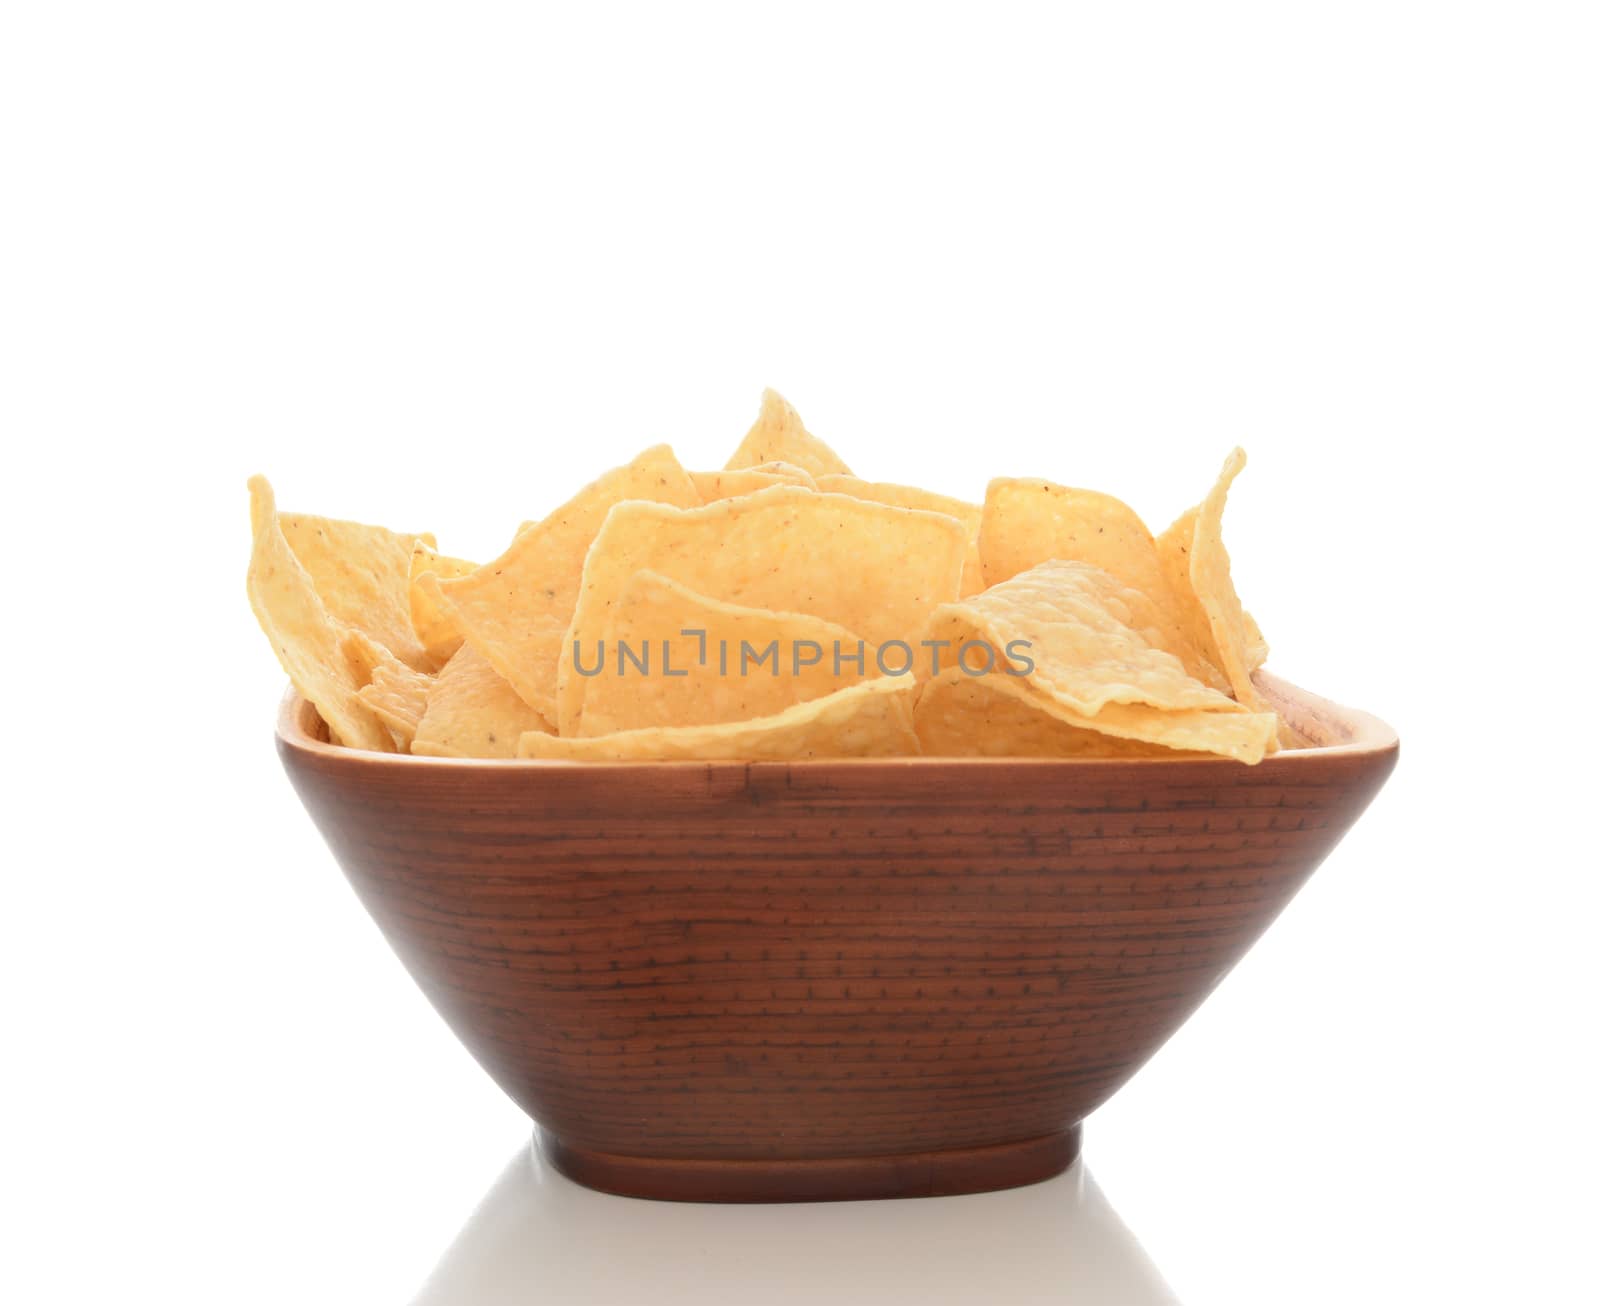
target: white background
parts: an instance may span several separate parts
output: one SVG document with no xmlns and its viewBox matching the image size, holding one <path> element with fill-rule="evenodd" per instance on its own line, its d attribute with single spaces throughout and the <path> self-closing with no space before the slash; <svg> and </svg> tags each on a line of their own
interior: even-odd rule
<svg viewBox="0 0 1600 1306">
<path fill-rule="evenodd" d="M 1600 48 L 1592 5 L 870 6 L 91 5 L 20 2 L 0 11 L 0 432 L 4 445 L 6 730 L 2 1298 L 20 1302 L 405 1302 L 532 1301 L 1299 1303 L 1593 1301 L 1594 1125 L 1595 436 L 1600 435 Z M 267 471 L 286 507 L 436 531 L 445 550 L 481 559 L 596 473 L 665 438 L 691 467 L 720 465 L 771 383 L 863 474 L 978 497 L 990 475 L 1035 474 L 1122 494 L 1158 528 L 1203 493 L 1234 442 L 1251 452 L 1227 521 L 1240 590 L 1273 642 L 1272 669 L 1396 724 L 1405 756 L 1375 807 L 1217 996 L 1086 1129 L 1088 1174 L 997 1197 L 832 1208 L 705 1209 L 602 1199 L 535 1169 L 521 1151 L 529 1128 L 434 1018 L 360 910 L 281 775 L 270 734 L 282 678 L 245 605 L 246 475 Z"/>
</svg>

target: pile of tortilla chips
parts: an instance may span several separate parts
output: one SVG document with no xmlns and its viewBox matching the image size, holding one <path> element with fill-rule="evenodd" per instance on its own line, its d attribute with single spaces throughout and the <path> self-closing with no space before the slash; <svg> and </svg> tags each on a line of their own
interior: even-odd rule
<svg viewBox="0 0 1600 1306">
<path fill-rule="evenodd" d="M 1103 494 L 1032 479 L 993 480 L 981 506 L 908 486 L 861 480 L 770 390 L 754 425 L 721 472 L 686 471 L 663 445 L 602 476 L 542 520 L 522 523 L 501 556 L 480 565 L 438 553 L 434 537 L 279 511 L 263 477 L 250 481 L 254 546 L 247 579 L 251 605 L 295 687 L 318 711 L 333 741 L 350 747 L 437 757 L 576 761 L 767 760 L 886 756 L 1143 757 L 1215 754 L 1253 764 L 1278 746 L 1279 722 L 1251 679 L 1268 650 L 1234 590 L 1220 526 L 1227 493 L 1245 458 L 1236 449 L 1207 497 L 1156 537 L 1124 502 Z"/>
</svg>

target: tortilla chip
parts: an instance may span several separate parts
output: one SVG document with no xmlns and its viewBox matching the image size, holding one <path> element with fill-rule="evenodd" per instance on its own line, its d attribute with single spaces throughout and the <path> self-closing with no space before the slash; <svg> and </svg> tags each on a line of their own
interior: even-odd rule
<svg viewBox="0 0 1600 1306">
<path fill-rule="evenodd" d="M 296 690 L 317 709 L 336 743 L 388 752 L 395 748 L 386 728 L 358 698 L 360 684 L 341 647 L 349 629 L 333 618 L 317 592 L 313 579 L 291 548 L 280 525 L 273 493 L 265 477 L 255 476 L 249 482 L 254 541 L 247 577 L 247 589 L 253 612 Z"/>
<path fill-rule="evenodd" d="M 992 657 L 992 675 L 1005 677 L 1038 708 L 1069 724 L 1117 737 L 1224 755 L 1253 763 L 1275 744 L 1276 717 L 1270 712 L 1248 713 L 1240 703 L 1190 677 L 1173 653 L 1153 646 L 1129 621 L 1140 597 L 1105 571 L 1085 563 L 1050 560 L 978 595 L 941 608 L 931 621 L 927 639 L 944 642 L 967 672 L 987 668 Z M 959 652 L 971 641 L 976 650 L 970 659 L 959 659 Z"/>
<path fill-rule="evenodd" d="M 432 678 L 409 667 L 361 631 L 347 631 L 341 642 L 341 649 L 360 688 L 357 696 L 384 724 L 393 738 L 398 751 L 407 751 Z"/>
<path fill-rule="evenodd" d="M 341 637 L 339 648 L 350 668 L 358 686 L 363 687 L 371 683 L 374 672 L 382 665 L 399 665 L 398 659 L 385 648 L 363 632 L 347 629 Z"/>
<path fill-rule="evenodd" d="M 578 733 L 588 736 L 641 728 L 708 725 L 775 715 L 794 704 L 818 698 L 878 674 L 875 665 L 876 649 L 842 626 L 812 616 L 739 606 L 707 597 L 655 572 L 639 571 L 627 581 L 607 620 L 602 649 L 593 652 Z"/>
<path fill-rule="evenodd" d="M 976 596 L 942 606 L 930 622 L 929 639 L 947 639 L 956 650 L 964 640 L 977 639 L 994 651 L 997 666 L 1008 665 L 1025 674 L 1031 688 L 1047 694 L 1072 711 L 1091 717 L 1109 703 L 1141 703 L 1161 709 L 1241 710 L 1232 699 L 1192 678 L 1171 650 L 1160 648 L 1132 624 L 1134 612 L 1142 611 L 1149 601 L 1103 569 L 1081 562 L 1048 560 Z M 975 656 L 966 670 L 976 670 L 980 660 Z"/>
<path fill-rule="evenodd" d="M 477 564 L 440 554 L 431 545 L 419 544 L 413 553 L 410 571 L 409 603 L 412 628 L 435 668 L 442 667 L 462 644 L 462 636 L 444 608 L 431 594 L 417 585 L 417 578 L 425 572 L 430 572 L 442 579 L 454 579 L 469 575 L 477 569 Z"/>
<path fill-rule="evenodd" d="M 1092 717 L 1073 712 L 1048 696 L 1029 689 L 1027 680 L 998 675 L 970 677 L 958 669 L 942 672 L 938 679 L 962 677 L 978 682 L 996 695 L 1005 695 L 1037 713 L 1054 719 L 1067 729 L 1102 736 L 1101 756 L 1165 755 L 1176 756 L 1215 754 L 1253 765 L 1277 747 L 1277 719 L 1273 713 L 1225 712 L 1156 709 L 1140 704 L 1108 704 Z M 971 704 L 941 704 L 935 696 L 928 712 L 955 714 Z M 1030 730 L 1049 740 L 1048 728 L 1037 724 L 1016 727 L 1024 739 Z M 1159 753 L 1146 754 L 1140 749 L 1120 750 L 1121 743 L 1159 748 Z M 934 693 L 935 680 L 924 687 L 923 696 Z M 949 743 L 949 735 L 934 735 L 942 743 Z M 943 728 L 953 732 L 953 722 Z"/>
<path fill-rule="evenodd" d="M 1245 638 L 1244 647 L 1244 656 L 1247 669 L 1253 671 L 1264 665 L 1269 654 L 1269 646 L 1255 619 L 1248 611 L 1242 611 Z"/>
<path fill-rule="evenodd" d="M 1062 486 L 1036 478 L 1002 478 L 991 481 L 985 498 L 980 539 L 984 583 L 991 587 L 1050 559 L 1084 562 L 1107 571 L 1140 596 L 1131 608 L 1131 623 L 1153 643 L 1178 655 L 1190 675 L 1219 690 L 1229 687 L 1218 667 L 1208 659 L 1184 609 L 1173 600 L 1156 543 L 1146 525 L 1128 505 L 1110 495 Z"/>
<path fill-rule="evenodd" d="M 522 735 L 517 756 L 536 759 L 583 761 L 735 760 L 744 761 L 793 761 L 822 758 L 900 756 L 919 753 L 910 711 L 917 687 L 911 677 L 882 677 L 795 705 L 770 717 L 711 725 L 649 728 L 581 738 L 534 733 Z"/>
<path fill-rule="evenodd" d="M 310 577 L 329 615 L 340 624 L 366 633 L 407 664 L 422 670 L 431 669 L 431 662 L 411 626 L 409 596 L 411 557 L 423 535 L 397 533 L 381 527 L 303 514 L 280 514 L 278 519 L 285 538 Z"/>
<path fill-rule="evenodd" d="M 400 751 L 408 751 L 422 717 L 433 678 L 414 671 L 396 660 L 393 664 L 380 665 L 374 671 L 371 681 L 358 692 L 358 697 L 388 728 Z"/>
<path fill-rule="evenodd" d="M 827 474 L 850 474 L 850 468 L 826 444 L 806 430 L 797 411 L 774 390 L 767 389 L 763 394 L 758 418 L 726 465 L 727 470 L 748 468 L 777 461 L 796 465 L 814 477 Z"/>
<path fill-rule="evenodd" d="M 815 477 L 804 468 L 793 463 L 780 460 L 774 460 L 756 464 L 744 470 L 775 476 L 786 482 L 814 489 L 818 488 Z"/>
<path fill-rule="evenodd" d="M 605 475 L 533 527 L 519 534 L 503 556 L 458 579 L 440 580 L 424 572 L 417 581 L 425 596 L 440 603 L 451 621 L 525 701 L 548 720 L 555 717 L 557 667 L 583 576 L 585 557 L 609 511 L 620 502 L 637 500 L 691 507 L 701 503 L 697 490 L 666 445 L 647 450 L 632 462 Z"/>
<path fill-rule="evenodd" d="M 950 669 L 923 685 L 914 710 L 914 725 L 924 755 L 976 757 L 1159 757 L 1204 756 L 1134 739 L 1121 739 L 1082 725 L 1074 725 L 1044 710 L 1035 698 L 1004 675 L 969 676 L 959 669 Z"/>
<path fill-rule="evenodd" d="M 481 654 L 465 643 L 443 668 L 429 690 L 425 707 L 410 745 L 412 754 L 443 757 L 512 758 L 517 755 L 517 741 L 524 733 L 550 729 L 543 716 L 527 705 Z"/>
<path fill-rule="evenodd" d="M 1139 704 L 1108 704 L 1092 717 L 1076 714 L 1045 695 L 1030 695 L 1028 701 L 1064 723 L 1120 739 L 1143 741 L 1161 745 L 1170 750 L 1213 753 L 1253 765 L 1278 747 L 1278 719 L 1273 712 L 1162 710 Z"/>
<path fill-rule="evenodd" d="M 753 467 L 715 472 L 691 472 L 690 477 L 705 504 L 729 498 L 744 496 L 775 485 L 790 484 L 813 490 L 817 488 L 817 482 L 802 469 L 783 462 L 772 462 Z"/>
<path fill-rule="evenodd" d="M 1222 517 L 1231 483 L 1247 462 L 1243 449 L 1234 449 L 1227 458 L 1218 481 L 1203 503 L 1181 515 L 1157 541 L 1157 549 L 1174 603 L 1196 633 L 1196 641 L 1205 656 L 1221 669 L 1237 700 L 1254 710 L 1267 710 L 1249 675 L 1267 659 L 1267 644 L 1254 620 L 1244 611 L 1232 583 L 1230 559 L 1222 540 Z"/>
<path fill-rule="evenodd" d="M 573 671 L 575 647 L 590 666 L 617 600 L 634 571 L 656 571 L 706 596 L 740 605 L 808 615 L 837 623 L 873 644 L 914 641 L 937 604 L 958 596 L 966 539 L 959 521 L 939 514 L 892 507 L 840 495 L 813 493 L 794 487 L 775 487 L 689 511 L 648 503 L 626 503 L 613 509 L 591 548 L 584 569 L 582 590 L 561 653 L 557 722 L 561 735 L 577 734 L 588 680 Z"/>
<path fill-rule="evenodd" d="M 961 598 L 982 591 L 986 586 L 979 547 L 979 536 L 984 509 L 975 504 L 919 488 L 888 483 L 866 481 L 849 475 L 831 474 L 816 478 L 819 491 L 847 494 L 858 498 L 898 507 L 937 512 L 955 518 L 961 522 L 967 533 L 967 552 L 964 560 L 960 594 Z"/>
</svg>

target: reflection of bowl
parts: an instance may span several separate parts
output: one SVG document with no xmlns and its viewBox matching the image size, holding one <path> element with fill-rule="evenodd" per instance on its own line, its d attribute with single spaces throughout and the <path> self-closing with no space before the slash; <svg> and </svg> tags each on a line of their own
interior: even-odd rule
<svg viewBox="0 0 1600 1306">
<path fill-rule="evenodd" d="M 462 761 L 369 753 L 330 746 L 313 709 L 292 696 L 279 719 L 279 748 L 292 781 L 363 901 L 429 999 L 502 1088 L 542 1126 L 551 1160 L 579 1182 L 622 1194 L 695 1200 L 791 1200 L 971 1192 L 1032 1182 L 1060 1171 L 1077 1152 L 1079 1124 L 1155 1052 L 1263 932 L 1383 784 L 1399 753 L 1392 730 L 1265 675 L 1260 687 L 1313 748 L 1278 753 L 1253 768 L 1223 759 L 891 759 L 781 764 Z"/>
<path fill-rule="evenodd" d="M 708 1206 L 617 1201 L 569 1182 L 524 1144 L 481 1199 L 414 1299 L 411 1306 L 522 1306 L 534 1300 L 570 1306 L 615 1306 L 619 1303 L 827 1303 L 831 1306 L 891 1303 L 1093 1303 L 1102 1306 L 1178 1306 L 1175 1294 L 1081 1161 L 1057 1177 L 1032 1187 L 918 1203 Z"/>
</svg>

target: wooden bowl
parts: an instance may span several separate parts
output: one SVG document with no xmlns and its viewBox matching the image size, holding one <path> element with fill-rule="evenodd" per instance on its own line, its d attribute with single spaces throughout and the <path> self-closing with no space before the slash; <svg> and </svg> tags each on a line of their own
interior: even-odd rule
<svg viewBox="0 0 1600 1306">
<path fill-rule="evenodd" d="M 1385 724 L 1263 675 L 1260 688 L 1314 748 L 1279 753 L 1252 768 L 1223 759 L 906 759 L 747 764 L 462 761 L 356 752 L 330 745 L 314 709 L 291 695 L 280 714 L 277 743 L 289 776 L 362 901 L 429 1000 L 497 1083 L 539 1124 L 549 1158 L 576 1181 L 614 1193 L 681 1200 L 744 1201 L 874 1198 L 981 1191 L 1040 1181 L 1075 1158 L 1081 1121 L 1121 1086 L 1188 1017 L 1269 925 L 1370 801 L 1397 762 L 1398 738 Z"/>
</svg>

